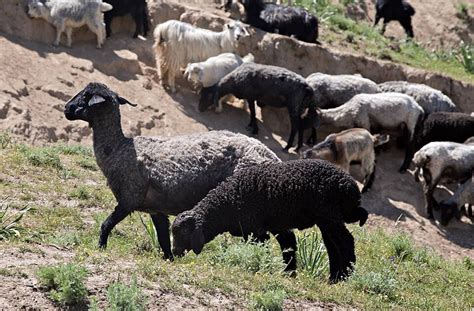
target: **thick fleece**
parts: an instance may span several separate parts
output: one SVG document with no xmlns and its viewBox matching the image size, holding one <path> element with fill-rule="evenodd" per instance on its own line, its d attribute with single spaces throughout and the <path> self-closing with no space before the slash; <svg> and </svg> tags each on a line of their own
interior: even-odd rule
<svg viewBox="0 0 474 311">
<path fill-rule="evenodd" d="M 246 236 L 252 234 L 258 237 L 270 232 L 277 235 L 292 228 L 305 229 L 316 225 L 320 228 L 328 252 L 330 264 L 330 277 L 332 281 L 337 281 L 347 276 L 356 260 L 354 249 L 354 239 L 343 223 L 358 222 L 362 226 L 368 218 L 367 211 L 360 206 L 361 196 L 358 187 L 352 177 L 328 162 L 320 160 L 296 160 L 284 162 L 262 164 L 252 168 L 240 170 L 213 190 L 192 210 L 181 213 L 175 220 L 172 226 L 174 240 L 173 251 L 178 255 L 189 249 L 199 253 L 204 245 L 221 233 L 228 232 L 236 236 Z M 290 265 L 295 269 L 296 265 L 294 255 L 296 248 L 296 240 L 291 243 L 280 243 L 281 249 L 292 248 Z"/>
<path fill-rule="evenodd" d="M 416 127 L 414 137 L 410 144 L 407 147 L 404 161 L 400 169 L 400 172 L 405 172 L 409 166 L 414 154 L 424 146 L 431 142 L 440 141 L 446 141 L 462 143 L 469 138 L 474 135 L 474 117 L 468 114 L 457 112 L 435 112 L 430 114 Z"/>
<path fill-rule="evenodd" d="M 105 248 L 108 236 L 113 227 L 133 211 L 142 211 L 150 214 L 157 230 L 160 245 L 167 258 L 172 257 L 169 236 L 169 225 L 167 215 L 174 215 L 191 208 L 222 181 L 239 169 L 268 161 L 280 161 L 274 153 L 256 139 L 226 131 L 219 131 L 171 137 L 142 137 L 128 138 L 124 136 L 121 126 L 119 105 L 129 103 L 101 83 L 91 83 L 65 105 L 65 114 L 67 119 L 88 121 L 93 130 L 93 143 L 95 155 L 98 165 L 106 177 L 109 185 L 118 203 L 114 212 L 102 223 L 99 245 Z"/>
</svg>

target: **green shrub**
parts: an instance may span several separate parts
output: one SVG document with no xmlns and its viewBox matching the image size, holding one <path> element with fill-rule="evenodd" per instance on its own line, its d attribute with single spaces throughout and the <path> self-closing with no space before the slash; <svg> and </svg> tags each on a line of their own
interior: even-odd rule
<svg viewBox="0 0 474 311">
<path fill-rule="evenodd" d="M 15 236 L 19 236 L 22 229 L 19 225 L 20 221 L 23 217 L 31 208 L 27 206 L 23 207 L 17 211 L 12 211 L 9 204 L 5 202 L 0 202 L 0 240 L 7 240 L 7 239 Z"/>
<path fill-rule="evenodd" d="M 411 260 L 413 257 L 414 253 L 414 249 L 413 244 L 411 239 L 404 235 L 397 235 L 391 240 L 392 254 L 394 256 L 400 260 L 402 261 L 405 260 Z"/>
<path fill-rule="evenodd" d="M 11 138 L 7 132 L 4 132 L 0 133 L 0 148 L 2 149 L 6 149 L 11 143 Z"/>
<path fill-rule="evenodd" d="M 54 148 L 54 149 L 63 154 L 68 155 L 78 155 L 89 156 L 89 157 L 93 156 L 93 153 L 90 147 L 87 147 L 79 145 L 60 145 L 55 147 Z"/>
<path fill-rule="evenodd" d="M 92 194 L 90 192 L 89 188 L 85 186 L 81 185 L 72 191 L 69 196 L 71 198 L 75 198 L 81 200 L 87 200 L 91 198 L 92 198 Z"/>
<path fill-rule="evenodd" d="M 271 290 L 259 293 L 254 293 L 251 297 L 251 307 L 256 310 L 275 311 L 282 310 L 283 302 L 286 297 L 285 291 L 276 289 L 278 290 Z"/>
<path fill-rule="evenodd" d="M 327 253 L 324 244 L 322 240 L 316 232 L 312 232 L 309 234 L 305 232 L 302 238 L 298 237 L 297 246 L 297 261 L 303 270 L 307 272 L 314 277 L 318 277 L 327 272 L 328 268 L 328 264 Z"/>
<path fill-rule="evenodd" d="M 130 285 L 126 285 L 119 280 L 110 284 L 107 290 L 107 300 L 109 304 L 109 310 L 131 311 L 140 310 L 146 310 L 146 297 L 141 290 L 137 285 L 136 279 L 134 279 Z"/>
<path fill-rule="evenodd" d="M 65 264 L 54 267 L 43 267 L 39 269 L 38 276 L 41 284 L 47 288 L 50 292 L 49 297 L 54 301 L 62 305 L 70 305 L 83 302 L 87 294 L 87 290 L 84 283 L 84 280 L 87 274 L 86 268 L 73 264 Z"/>
<path fill-rule="evenodd" d="M 474 45 L 465 43 L 462 40 L 460 47 L 459 55 L 458 57 L 459 61 L 468 73 L 474 73 Z"/>
<path fill-rule="evenodd" d="M 355 271 L 350 278 L 350 282 L 358 289 L 373 295 L 381 295 L 390 299 L 395 298 L 395 292 L 397 287 L 397 283 L 395 277 L 395 273 L 387 269 L 380 272 L 373 271 L 365 272 Z"/>
<path fill-rule="evenodd" d="M 19 147 L 20 152 L 24 155 L 27 161 L 31 164 L 35 166 L 46 167 L 50 167 L 55 168 L 59 170 L 62 169 L 62 165 L 58 155 L 54 151 L 53 149 L 47 148 L 31 148 L 23 145 Z"/>
<path fill-rule="evenodd" d="M 237 242 L 227 245 L 221 245 L 221 250 L 216 252 L 212 261 L 228 266 L 232 266 L 239 267 L 247 271 L 254 273 L 261 271 L 262 272 L 281 272 L 285 268 L 280 254 L 276 255 L 273 254 L 269 243 L 257 243 L 249 241 L 244 241 L 243 239 Z"/>
</svg>

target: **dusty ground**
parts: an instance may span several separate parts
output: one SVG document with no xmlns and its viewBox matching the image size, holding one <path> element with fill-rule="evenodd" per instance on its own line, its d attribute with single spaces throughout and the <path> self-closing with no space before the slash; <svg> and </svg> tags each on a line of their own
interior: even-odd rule
<svg viewBox="0 0 474 311">
<path fill-rule="evenodd" d="M 68 122 L 63 116 L 64 103 L 90 81 L 101 81 L 130 101 L 139 104 L 136 108 L 122 107 L 122 123 L 127 135 L 174 135 L 206 131 L 213 129 L 225 129 L 246 134 L 245 126 L 248 120 L 248 114 L 239 103 L 225 105 L 223 113 L 219 115 L 211 111 L 202 114 L 197 111 L 197 96 L 182 82 L 177 94 L 170 95 L 157 83 L 153 57 L 150 53 L 151 40 L 131 40 L 128 34 L 117 34 L 108 41 L 106 49 L 97 50 L 92 42 L 74 44 L 74 48 L 54 47 L 45 43 L 38 43 L 0 34 L 0 127 L 0 131 L 7 130 L 11 132 L 15 140 L 37 145 L 65 142 L 91 145 L 91 131 L 84 122 Z M 423 217 L 423 198 L 420 185 L 415 183 L 411 174 L 401 175 L 396 171 L 402 160 L 403 152 L 393 149 L 378 156 L 376 179 L 372 190 L 363 197 L 363 204 L 371 213 L 368 224 L 370 228 L 382 227 L 390 232 L 400 231 L 409 233 L 418 244 L 429 246 L 445 257 L 458 259 L 464 256 L 474 258 L 474 226 L 467 218 L 452 222 L 447 228 Z M 13 262 L 17 272 L 13 276 L 0 276 L 0 305 L 15 309 L 22 308 L 53 309 L 53 305 L 38 289 L 36 281 L 29 272 L 37 266 L 67 260 L 73 256 L 70 251 L 49 246 L 39 245 L 35 252 L 16 249 L 1 250 L 0 268 L 9 268 Z M 443 4 L 444 10 L 431 10 L 440 4 L 435 0 L 411 0 L 418 12 L 415 21 L 416 34 L 423 40 L 444 41 L 454 40 L 456 35 L 453 29 L 458 23 L 454 3 Z M 225 296 L 210 297 L 197 293 L 194 298 L 172 297 L 157 288 L 150 295 L 154 301 L 159 301 L 161 306 L 204 308 L 236 307 L 236 300 L 230 302 Z M 274 134 L 260 121 L 260 133 L 258 138 L 285 159 L 296 158 L 295 154 L 287 155 L 280 151 L 286 137 Z M 305 309 L 309 307 L 317 308 L 322 306 L 288 301 L 285 307 Z M 88 279 L 91 284 L 105 282 L 114 278 L 117 271 L 110 271 L 109 275 L 99 280 Z M 390 25 L 387 34 L 401 35 L 397 25 Z M 446 191 L 440 189 L 438 195 L 446 195 Z M 421 14 L 428 10 L 433 14 Z"/>
</svg>

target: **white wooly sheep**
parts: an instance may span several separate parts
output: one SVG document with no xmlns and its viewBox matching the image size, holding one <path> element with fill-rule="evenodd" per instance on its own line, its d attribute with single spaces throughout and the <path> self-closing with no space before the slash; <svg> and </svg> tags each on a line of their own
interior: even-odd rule
<svg viewBox="0 0 474 311">
<path fill-rule="evenodd" d="M 378 86 L 382 92 L 397 92 L 406 94 L 412 96 L 424 110 L 426 115 L 432 112 L 444 111 L 449 112 L 459 111 L 458 109 L 451 99 L 440 91 L 423 84 L 411 83 L 404 81 L 389 81 L 378 85 Z"/>
<path fill-rule="evenodd" d="M 460 219 L 461 215 L 461 209 L 463 209 L 465 204 L 469 204 L 467 215 L 472 218 L 472 205 L 474 205 L 474 174 L 469 180 L 459 186 L 452 196 L 448 199 L 444 200 L 440 203 L 441 213 L 441 225 L 447 225 L 452 217 L 455 216 Z"/>
<path fill-rule="evenodd" d="M 433 193 L 438 183 L 443 182 L 448 183 L 459 182 L 463 182 L 470 177 L 474 169 L 474 146 L 452 142 L 431 142 L 423 147 L 414 155 L 413 162 L 416 168 L 414 175 L 416 181 L 420 181 L 419 177 L 422 173 L 423 178 L 422 182 L 425 199 L 425 207 L 429 218 L 433 218 L 433 214 L 432 210 L 436 203 L 433 196 Z"/>
<path fill-rule="evenodd" d="M 100 0 L 49 0 L 45 1 L 35 0 L 28 0 L 28 15 L 33 18 L 42 18 L 56 27 L 56 38 L 52 45 L 59 46 L 61 35 L 65 30 L 67 37 L 67 46 L 70 47 L 72 43 L 71 37 L 73 28 L 78 28 L 86 24 L 90 30 L 96 34 L 97 38 L 97 48 L 101 48 L 106 36 L 105 27 L 103 20 L 103 12 L 109 11 L 113 8 L 109 3 L 104 3 Z"/>
<path fill-rule="evenodd" d="M 364 177 L 364 184 L 362 192 L 369 190 L 373 182 L 375 175 L 375 156 L 374 147 L 387 143 L 389 139 L 389 135 L 371 135 L 366 129 L 358 128 L 353 128 L 341 132 L 328 135 L 326 139 L 307 151 L 303 155 L 304 158 L 322 159 L 332 163 L 349 173 L 351 162 L 360 162 L 361 166 L 361 170 Z"/>
<path fill-rule="evenodd" d="M 320 112 L 321 125 L 330 125 L 342 129 L 347 129 L 357 127 L 369 130 L 379 128 L 387 130 L 401 130 L 405 139 L 409 142 L 413 139 L 416 125 L 423 119 L 423 110 L 416 102 L 413 98 L 407 95 L 398 93 L 379 93 L 377 94 L 360 94 L 355 96 L 350 100 L 344 104 L 338 107 L 330 109 L 321 109 Z"/>
<path fill-rule="evenodd" d="M 250 62 L 254 62 L 254 56 L 250 53 L 242 58 L 238 55 L 233 53 L 224 53 L 217 56 L 211 57 L 202 62 L 188 64 L 184 73 L 186 79 L 195 85 L 197 85 L 199 89 L 210 87 L 216 84 L 225 76 L 243 63 Z M 226 100 L 228 96 L 226 96 L 219 100 L 218 105 L 214 110 L 218 113 L 222 112 L 222 101 Z"/>
<path fill-rule="evenodd" d="M 333 108 L 344 104 L 354 96 L 358 94 L 365 93 L 370 94 L 379 93 L 380 91 L 376 83 L 359 75 L 332 75 L 321 73 L 313 73 L 306 78 L 306 80 L 313 89 L 317 97 L 320 108 Z"/>
<path fill-rule="evenodd" d="M 250 36 L 249 33 L 242 23 L 236 21 L 232 21 L 224 26 L 224 30 L 217 32 L 195 27 L 187 23 L 175 20 L 170 20 L 156 26 L 154 33 L 155 42 L 154 47 L 157 58 L 157 65 L 159 78 L 163 84 L 165 75 L 167 75 L 168 84 L 172 92 L 176 92 L 175 85 L 175 78 L 179 71 L 189 63 L 203 61 L 211 57 L 227 52 L 235 52 L 237 48 L 238 42 L 241 38 Z"/>
</svg>

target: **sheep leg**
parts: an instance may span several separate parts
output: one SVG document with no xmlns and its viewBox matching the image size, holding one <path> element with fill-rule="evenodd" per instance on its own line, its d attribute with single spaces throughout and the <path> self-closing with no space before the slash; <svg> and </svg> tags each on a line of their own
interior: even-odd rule
<svg viewBox="0 0 474 311">
<path fill-rule="evenodd" d="M 63 20 L 62 20 L 55 24 L 56 30 L 56 38 L 54 42 L 53 43 L 54 46 L 59 46 L 62 32 L 65 30 L 65 24 Z"/>
<path fill-rule="evenodd" d="M 388 21 L 387 21 L 384 19 L 383 25 L 381 31 L 381 35 L 383 35 L 385 33 L 386 29 L 386 28 Z"/>
<path fill-rule="evenodd" d="M 72 29 L 73 31 L 72 27 L 68 27 L 66 28 L 67 42 L 67 46 L 70 47 L 71 47 L 72 43 Z"/>
<path fill-rule="evenodd" d="M 363 188 L 361 192 L 364 193 L 368 191 L 371 187 L 375 178 L 375 174 L 376 168 L 375 163 L 374 163 L 371 174 L 365 175 Z M 363 162 L 361 166 L 365 167 Z"/>
<path fill-rule="evenodd" d="M 258 127 L 256 119 L 256 114 L 255 101 L 253 100 L 249 100 L 248 103 L 249 108 L 250 112 L 250 122 L 248 126 L 251 131 L 252 129 L 252 133 L 253 135 L 257 135 L 258 133 Z"/>
<path fill-rule="evenodd" d="M 291 125 L 291 129 L 289 139 L 288 138 L 287 146 L 282 150 L 287 151 L 293 146 L 294 138 L 295 136 L 297 131 L 300 130 L 296 121 L 292 118 L 290 121 Z M 300 142 L 299 140 L 297 150 L 302 146 L 299 146 Z M 302 140 L 301 143 L 302 145 Z M 300 138 L 300 135 L 299 136 Z"/>
<path fill-rule="evenodd" d="M 306 143 L 307 145 L 311 145 L 311 146 L 316 144 L 317 137 L 316 133 L 316 130 L 313 126 L 311 129 L 311 135 L 308 139 Z"/>
<path fill-rule="evenodd" d="M 171 246 L 169 230 L 169 221 L 167 216 L 162 214 L 154 214 L 150 215 L 156 230 L 158 241 L 162 250 L 164 254 L 164 259 L 169 259 L 172 261 L 174 258 L 171 250 Z"/>
<path fill-rule="evenodd" d="M 402 173 L 406 172 L 406 171 L 408 168 L 414 155 L 414 151 L 415 147 L 414 146 L 414 142 L 410 142 L 406 149 L 405 156 L 405 157 L 401 167 L 399 168 L 399 172 Z"/>
<path fill-rule="evenodd" d="M 377 12 L 375 16 L 374 27 L 378 24 L 378 23 L 381 17 L 380 16 Z"/>
<path fill-rule="evenodd" d="M 351 273 L 352 265 L 356 263 L 354 240 L 351 234 L 343 223 L 325 223 L 318 227 L 320 227 L 325 245 L 328 252 L 330 267 L 330 282 L 335 283 L 346 278 Z"/>
<path fill-rule="evenodd" d="M 112 15 L 108 13 L 105 13 L 104 16 L 105 27 L 106 33 L 106 37 L 110 37 L 111 35 L 111 29 Z"/>
<path fill-rule="evenodd" d="M 173 70 L 169 68 L 168 71 L 168 86 L 169 86 L 172 93 L 176 93 L 175 80 L 175 74 L 174 70 Z"/>
<path fill-rule="evenodd" d="M 405 18 L 399 21 L 401 25 L 404 29 L 406 33 L 409 38 L 413 38 L 414 36 L 413 30 L 411 22 L 411 18 L 409 17 L 407 18 Z"/>
<path fill-rule="evenodd" d="M 289 230 L 285 231 L 276 231 L 272 232 L 279 244 L 282 251 L 282 256 L 284 261 L 286 265 L 285 270 L 286 272 L 290 272 L 292 276 L 296 276 L 296 266 L 297 268 L 296 260 L 296 256 L 297 244 L 295 235 L 293 231 Z"/>
<path fill-rule="evenodd" d="M 440 177 L 432 178 L 431 174 L 428 170 L 424 169 L 423 171 L 423 175 L 424 181 L 423 187 L 425 199 L 425 208 L 427 213 L 427 217 L 430 219 L 434 219 L 433 212 L 433 206 L 437 205 L 437 204 L 433 196 L 434 190 L 438 184 Z"/>
<path fill-rule="evenodd" d="M 119 205 L 117 205 L 114 211 L 107 218 L 102 224 L 101 226 L 99 242 L 99 248 L 104 249 L 106 248 L 107 244 L 108 237 L 112 229 L 127 216 L 131 213 L 130 212 L 126 210 Z"/>
<path fill-rule="evenodd" d="M 87 23 L 86 23 L 88 27 L 92 32 L 96 34 L 97 38 L 97 48 L 101 48 L 102 42 L 102 34 L 100 22 L 94 21 L 87 21 Z"/>
<path fill-rule="evenodd" d="M 137 38 L 139 34 L 144 33 L 143 26 L 142 16 L 140 12 L 136 12 L 133 14 L 133 18 L 135 22 L 136 26 L 135 32 L 133 36 L 133 38 Z"/>
</svg>

